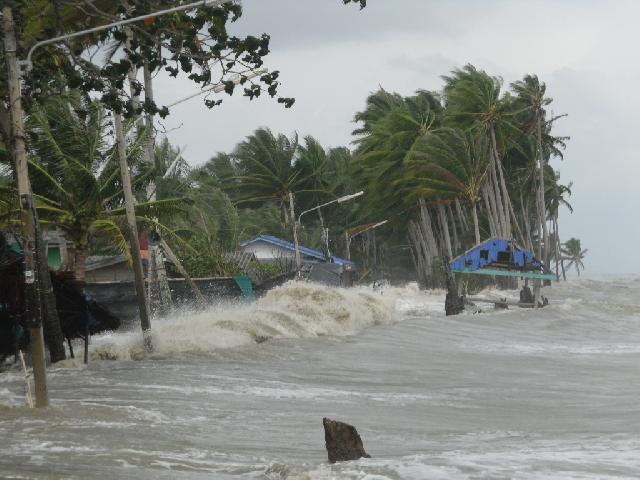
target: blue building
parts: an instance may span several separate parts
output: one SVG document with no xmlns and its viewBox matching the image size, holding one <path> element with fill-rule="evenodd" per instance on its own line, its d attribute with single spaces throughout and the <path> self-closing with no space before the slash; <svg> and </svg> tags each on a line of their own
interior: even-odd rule
<svg viewBox="0 0 640 480">
<path fill-rule="evenodd" d="M 556 275 L 552 274 L 548 268 L 539 260 L 535 258 L 533 252 L 521 248 L 513 241 L 502 239 L 492 238 L 470 249 L 466 252 L 453 260 L 450 264 L 452 271 L 458 273 L 467 273 L 500 276 L 505 276 L 542 279 L 547 280 L 558 280 Z"/>
</svg>

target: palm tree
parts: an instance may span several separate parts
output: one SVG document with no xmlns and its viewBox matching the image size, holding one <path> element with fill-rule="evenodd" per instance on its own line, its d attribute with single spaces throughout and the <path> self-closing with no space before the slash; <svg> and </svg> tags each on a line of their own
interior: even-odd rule
<svg viewBox="0 0 640 480">
<path fill-rule="evenodd" d="M 373 217 L 388 216 L 390 212 L 398 213 L 406 208 L 405 194 L 407 187 L 405 175 L 409 160 L 422 140 L 435 132 L 441 126 L 440 115 L 442 108 L 436 95 L 426 91 L 418 91 L 414 96 L 405 97 L 381 91 L 368 98 L 367 110 L 356 114 L 355 120 L 364 122 L 363 128 L 356 130 L 361 136 L 355 140 L 357 164 L 359 175 L 366 186 L 367 197 L 366 201 Z"/>
<path fill-rule="evenodd" d="M 580 275 L 580 269 L 584 269 L 583 259 L 588 251 L 587 249 L 582 250 L 580 240 L 575 238 L 571 238 L 563 244 L 563 248 L 561 250 L 562 255 L 564 255 L 564 259 L 569 261 L 569 264 L 567 265 L 567 269 L 572 268 L 570 267 L 574 265 L 579 277 Z"/>
<path fill-rule="evenodd" d="M 88 100 L 73 91 L 68 97 L 52 97 L 46 104 L 36 107 L 27 120 L 34 156 L 30 160 L 34 193 L 42 223 L 59 228 L 75 246 L 74 268 L 76 280 L 82 285 L 85 280 L 85 266 L 92 237 L 104 237 L 120 251 L 129 256 L 128 244 L 123 232 L 125 210 L 123 204 L 116 148 L 107 144 L 108 124 L 104 109 L 99 102 Z M 168 228 L 152 218 L 178 211 L 183 200 L 169 199 L 155 202 L 141 202 L 136 207 L 136 215 L 139 221 L 171 233 Z M 143 183 L 154 171 L 142 162 L 145 134 L 136 137 L 126 153 L 135 173 L 134 185 Z"/>
<path fill-rule="evenodd" d="M 288 201 L 289 193 L 297 190 L 300 177 L 300 173 L 294 166 L 296 151 L 298 147 L 298 139 L 296 134 L 291 139 L 282 134 L 276 136 L 267 128 L 260 128 L 237 146 L 233 154 L 239 174 L 235 177 L 236 181 L 235 186 L 240 189 L 240 197 L 238 203 L 257 206 L 266 201 L 272 201 L 277 204 L 281 212 L 282 221 L 286 225 L 290 216 L 288 212 Z"/>
<path fill-rule="evenodd" d="M 512 88 L 516 96 L 515 104 L 522 107 L 525 117 L 525 131 L 533 132 L 536 141 L 538 165 L 538 182 L 537 189 L 538 221 L 542 229 L 542 234 L 539 245 L 539 255 L 546 264 L 548 262 L 550 252 L 549 235 L 546 221 L 545 184 L 545 177 L 544 173 L 547 160 L 543 146 L 543 127 L 546 115 L 545 108 L 553 101 L 546 97 L 546 85 L 540 82 L 536 75 L 526 75 L 522 80 L 512 83 Z"/>
<path fill-rule="evenodd" d="M 486 137 L 489 143 L 492 159 L 489 180 L 491 199 L 495 207 L 496 222 L 499 226 L 499 233 L 506 238 L 511 238 L 511 228 L 512 208 L 504 169 L 501 158 L 501 153 L 514 135 L 517 129 L 513 121 L 514 112 L 510 109 L 510 104 L 501 97 L 501 80 L 467 64 L 464 68 L 454 70 L 450 76 L 442 77 L 445 81 L 444 95 L 446 112 L 445 117 L 450 125 L 471 129 Z"/>
<path fill-rule="evenodd" d="M 472 132 L 454 128 L 442 128 L 437 132 L 423 139 L 410 158 L 409 163 L 408 175 L 415 181 L 416 185 L 413 195 L 423 198 L 435 196 L 442 198 L 462 198 L 468 202 L 471 207 L 472 216 L 474 227 L 475 243 L 480 244 L 480 234 L 477 210 L 477 205 L 481 198 L 481 190 L 486 180 L 490 159 L 487 143 L 484 138 L 475 136 Z"/>
</svg>

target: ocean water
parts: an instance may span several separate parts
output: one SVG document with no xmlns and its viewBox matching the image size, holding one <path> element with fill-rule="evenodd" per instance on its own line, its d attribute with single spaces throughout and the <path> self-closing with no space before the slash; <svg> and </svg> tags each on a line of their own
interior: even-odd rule
<svg viewBox="0 0 640 480">
<path fill-rule="evenodd" d="M 48 369 L 51 407 L 43 411 L 25 408 L 23 373 L 16 369 L 0 372 L 0 478 L 92 479 L 97 478 L 174 479 L 603 479 L 640 478 L 640 278 L 606 278 L 565 282 L 544 290 L 552 305 L 541 310 L 513 309 L 444 317 L 444 292 L 419 292 L 416 287 L 345 290 L 293 282 L 270 292 L 268 296 L 251 305 L 219 305 L 204 313 L 180 312 L 153 322 L 154 354 L 144 355 L 138 330 L 93 338 L 89 366 L 71 360 Z M 324 416 L 356 425 L 371 458 L 331 465 L 327 461 L 322 423 Z"/>
</svg>

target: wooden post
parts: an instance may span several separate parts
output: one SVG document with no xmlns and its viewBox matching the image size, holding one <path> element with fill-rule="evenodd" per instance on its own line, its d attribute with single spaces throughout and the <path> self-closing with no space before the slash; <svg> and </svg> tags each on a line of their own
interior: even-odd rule
<svg viewBox="0 0 640 480">
<path fill-rule="evenodd" d="M 16 52 L 17 48 L 14 23 L 11 8 L 3 7 L 4 41 L 7 67 L 12 137 L 13 142 L 14 156 L 24 241 L 23 252 L 24 256 L 25 292 L 25 312 L 27 324 L 29 329 L 36 398 L 36 407 L 45 407 L 49 404 L 46 380 L 46 372 L 41 311 L 38 291 L 36 255 L 35 220 L 32 194 L 28 173 L 28 167 L 24 137 L 23 111 L 21 104 L 21 92 Z"/>
<path fill-rule="evenodd" d="M 300 252 L 299 247 L 298 237 L 297 230 L 298 224 L 295 217 L 294 208 L 294 200 L 293 193 L 289 192 L 290 213 L 293 229 L 293 233 L 295 249 L 295 255 L 297 274 L 298 278 L 301 274 L 302 265 Z"/>
<path fill-rule="evenodd" d="M 136 294 L 141 324 L 144 340 L 145 348 L 150 351 L 152 347 L 150 333 L 150 323 L 147 299 L 145 292 L 144 275 L 142 266 L 138 233 L 135 212 L 134 201 L 129 170 L 126 155 L 126 149 L 124 128 L 122 122 L 122 118 L 120 113 L 114 111 L 114 120 L 120 170 L 124 196 L 127 221 L 129 229 L 129 241 L 133 265 Z"/>
</svg>

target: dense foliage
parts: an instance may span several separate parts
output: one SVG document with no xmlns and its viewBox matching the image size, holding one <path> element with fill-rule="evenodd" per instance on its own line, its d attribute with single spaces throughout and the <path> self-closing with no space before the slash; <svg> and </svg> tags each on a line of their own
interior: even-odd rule
<svg viewBox="0 0 640 480">
<path fill-rule="evenodd" d="M 24 79 L 32 181 L 42 221 L 63 231 L 82 255 L 109 245 L 128 251 L 121 228 L 124 209 L 111 122 L 113 111 L 126 117 L 128 153 L 140 227 L 160 231 L 194 276 L 233 275 L 238 269 L 223 256 L 243 241 L 262 233 L 290 239 L 294 223 L 300 218 L 300 242 L 332 254 L 353 256 L 359 263 L 361 277 L 371 279 L 389 272 L 417 278 L 427 287 L 441 284 L 443 261 L 490 237 L 513 238 L 559 270 L 565 260 L 580 269 L 585 251 L 572 240 L 562 245 L 558 229 L 558 211 L 567 201 L 571 185 L 563 185 L 549 162 L 561 157 L 566 138 L 554 135 L 545 85 L 533 74 L 506 87 L 501 80 L 469 64 L 445 75 L 442 92 L 420 90 L 408 97 L 381 89 L 369 95 L 361 112 L 356 112 L 353 147 L 326 148 L 313 137 L 258 129 L 229 152 L 219 153 L 197 169 L 189 166 L 182 154 L 165 140 L 155 142 L 153 114 L 167 115 L 169 110 L 154 103 L 150 77 L 161 69 L 173 76 L 184 75 L 201 88 L 220 83 L 229 96 L 239 89 L 251 99 L 265 91 L 289 108 L 294 99 L 277 97 L 279 83 L 277 70 L 250 78 L 269 52 L 269 35 L 234 37 L 226 27 L 243 13 L 239 3 L 229 2 L 150 18 L 123 28 L 114 28 L 43 47 L 33 55 L 33 68 Z M 127 2 L 17 1 L 13 3 L 19 34 L 19 57 L 38 40 L 188 3 L 165 0 L 131 0 Z M 0 190 L 11 193 L 12 173 L 6 147 L 9 137 L 7 87 L 4 77 L 0 82 Z M 307 214 L 308 210 L 361 190 L 366 194 L 344 203 L 335 202 Z M 8 224 L 16 206 L 2 197 L 0 213 Z M 220 98 L 209 96 L 203 100 L 209 108 L 220 104 Z M 365 7 L 365 0 L 342 0 Z M 143 71 L 146 82 L 139 81 L 138 70 Z"/>
</svg>

